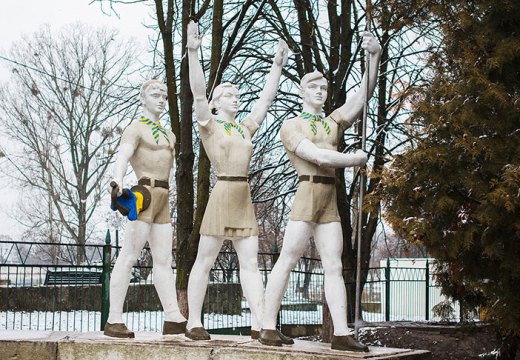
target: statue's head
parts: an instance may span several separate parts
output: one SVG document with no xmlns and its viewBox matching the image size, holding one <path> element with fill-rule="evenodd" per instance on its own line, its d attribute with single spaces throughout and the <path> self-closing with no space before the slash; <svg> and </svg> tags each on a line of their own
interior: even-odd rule
<svg viewBox="0 0 520 360">
<path fill-rule="evenodd" d="M 240 94 L 238 88 L 234 85 L 230 83 L 223 83 L 214 88 L 212 99 L 209 105 L 211 110 L 215 110 L 217 114 L 221 111 L 224 111 L 230 113 L 237 113 L 240 103 Z"/>
<path fill-rule="evenodd" d="M 150 112 L 154 114 L 159 115 L 163 112 L 166 106 L 167 100 L 167 88 L 165 84 L 158 80 L 154 79 L 144 82 L 140 91 L 140 100 L 143 107 Z"/>
<path fill-rule="evenodd" d="M 313 107 L 318 107 L 321 109 L 325 103 L 327 99 L 328 82 L 321 72 L 315 71 L 303 76 L 300 82 L 300 93 L 303 103 L 307 103 Z"/>
</svg>

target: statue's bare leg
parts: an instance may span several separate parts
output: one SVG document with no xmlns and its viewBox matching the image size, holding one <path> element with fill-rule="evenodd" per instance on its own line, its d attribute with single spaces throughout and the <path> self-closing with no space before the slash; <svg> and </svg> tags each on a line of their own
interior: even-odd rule
<svg viewBox="0 0 520 360">
<path fill-rule="evenodd" d="M 152 254 L 153 264 L 153 282 L 157 292 L 164 311 L 164 321 L 181 322 L 186 321 L 180 312 L 177 301 L 177 297 L 175 284 L 175 280 L 172 269 L 172 228 L 170 224 L 152 224 L 150 235 L 148 240 Z"/>
<path fill-rule="evenodd" d="M 111 275 L 110 288 L 110 301 L 109 316 L 107 322 L 112 324 L 123 323 L 122 314 L 123 306 L 131 277 L 131 270 L 146 242 L 150 231 L 151 224 L 137 220 L 127 224 L 125 231 L 125 239 L 121 250 L 118 256 Z"/>
<path fill-rule="evenodd" d="M 264 295 L 262 278 L 258 268 L 258 236 L 251 236 L 246 238 L 235 240 L 233 242 L 234 247 L 238 255 L 240 267 L 240 280 L 243 291 L 251 309 L 252 319 L 252 324 L 251 329 L 259 331 L 261 327 L 261 323 L 263 308 L 263 295 Z"/>
<path fill-rule="evenodd" d="M 287 226 L 285 232 L 281 254 L 268 278 L 265 297 L 262 329 L 268 329 L 272 330 L 276 329 L 277 316 L 283 296 L 285 293 L 291 271 L 308 246 L 310 238 L 312 234 L 314 224 L 309 222 L 297 221 L 289 221 Z"/>
<path fill-rule="evenodd" d="M 314 232 L 314 238 L 317 249 L 320 255 L 324 272 L 324 290 L 334 327 L 334 335 L 341 336 L 349 334 L 347 322 L 347 307 L 346 290 L 342 273 L 342 264 L 341 257 L 343 246 L 343 239 L 341 225 L 339 221 L 317 225 Z"/>
<path fill-rule="evenodd" d="M 190 274 L 188 284 L 188 295 L 189 317 L 187 327 L 188 330 L 203 326 L 201 320 L 201 315 L 203 303 L 207 288 L 209 273 L 223 244 L 223 239 L 213 236 L 201 235 L 196 259 Z"/>
</svg>

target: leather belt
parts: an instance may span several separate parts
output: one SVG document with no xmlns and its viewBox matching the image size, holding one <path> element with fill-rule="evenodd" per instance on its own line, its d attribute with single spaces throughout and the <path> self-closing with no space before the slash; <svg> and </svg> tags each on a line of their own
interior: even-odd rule
<svg viewBox="0 0 520 360">
<path fill-rule="evenodd" d="M 138 182 L 139 185 L 147 185 L 153 187 L 157 187 L 167 189 L 169 189 L 169 182 L 167 181 L 151 179 L 146 177 L 144 177 L 138 180 Z"/>
<path fill-rule="evenodd" d="M 223 181 L 235 181 L 246 182 L 248 181 L 248 177 L 234 176 L 218 176 L 217 179 Z"/>
<path fill-rule="evenodd" d="M 315 175 L 309 176 L 311 175 L 302 175 L 298 178 L 300 182 L 305 181 L 309 181 L 313 183 L 331 184 L 335 184 L 335 178 L 333 177 L 321 176 Z"/>
</svg>

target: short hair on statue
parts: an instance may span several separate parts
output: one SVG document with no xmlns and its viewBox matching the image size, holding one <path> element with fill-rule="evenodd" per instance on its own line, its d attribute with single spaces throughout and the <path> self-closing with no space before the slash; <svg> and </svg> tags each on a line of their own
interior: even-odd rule
<svg viewBox="0 0 520 360">
<path fill-rule="evenodd" d="M 216 86 L 213 92 L 212 98 L 209 104 L 210 110 L 216 110 L 215 101 L 217 101 L 222 95 L 225 89 L 230 88 L 235 88 L 238 92 L 238 88 L 236 85 L 226 82 L 227 83 L 218 84 L 220 85 Z"/>
<path fill-rule="evenodd" d="M 152 80 L 148 80 L 143 83 L 140 90 L 140 96 L 143 97 L 145 96 L 145 92 L 147 91 L 149 87 L 153 86 L 153 88 L 166 87 L 166 85 L 162 82 L 156 79 L 150 79 Z"/>
<path fill-rule="evenodd" d="M 308 82 L 318 80 L 322 78 L 326 80 L 327 80 L 321 72 L 317 71 L 313 71 L 313 72 L 307 74 L 303 76 L 300 82 L 300 89 L 302 89 L 306 86 Z"/>
</svg>

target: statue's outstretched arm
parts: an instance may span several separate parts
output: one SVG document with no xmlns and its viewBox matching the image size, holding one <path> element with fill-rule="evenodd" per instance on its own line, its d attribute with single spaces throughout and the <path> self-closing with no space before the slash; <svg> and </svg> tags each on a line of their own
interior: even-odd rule
<svg viewBox="0 0 520 360">
<path fill-rule="evenodd" d="M 210 119 L 211 114 L 206 94 L 206 85 L 203 70 L 198 57 L 198 52 L 201 42 L 200 36 L 198 35 L 197 24 L 193 21 L 189 22 L 187 32 L 187 47 L 189 66 L 189 75 L 190 85 L 194 100 L 194 104 L 197 121 L 206 121 Z"/>
<path fill-rule="evenodd" d="M 277 92 L 283 66 L 287 65 L 288 53 L 288 47 L 285 41 L 279 40 L 278 47 L 270 71 L 267 77 L 265 86 L 257 103 L 253 107 L 249 117 L 253 119 L 256 123 L 260 125 L 266 117 L 267 112 L 275 97 Z"/>
<path fill-rule="evenodd" d="M 361 166 L 365 164 L 367 160 L 367 156 L 365 152 L 358 150 L 353 153 L 343 153 L 332 150 L 324 149 L 318 147 L 308 139 L 303 139 L 297 147 L 295 153 L 298 157 L 323 167 L 338 168 L 342 168 L 356 166 Z"/>
<path fill-rule="evenodd" d="M 361 85 L 354 95 L 349 98 L 346 103 L 336 110 L 334 112 L 339 119 L 336 119 L 346 128 L 350 127 L 360 116 L 362 112 L 367 92 L 366 88 L 367 84 L 366 77 L 368 71 L 369 77 L 369 98 L 371 97 L 375 88 L 377 81 L 377 77 L 381 54 L 381 48 L 376 39 L 370 32 L 364 32 L 363 37 L 362 48 L 368 53 L 370 54 L 370 67 L 365 73 L 361 81 Z"/>
</svg>

